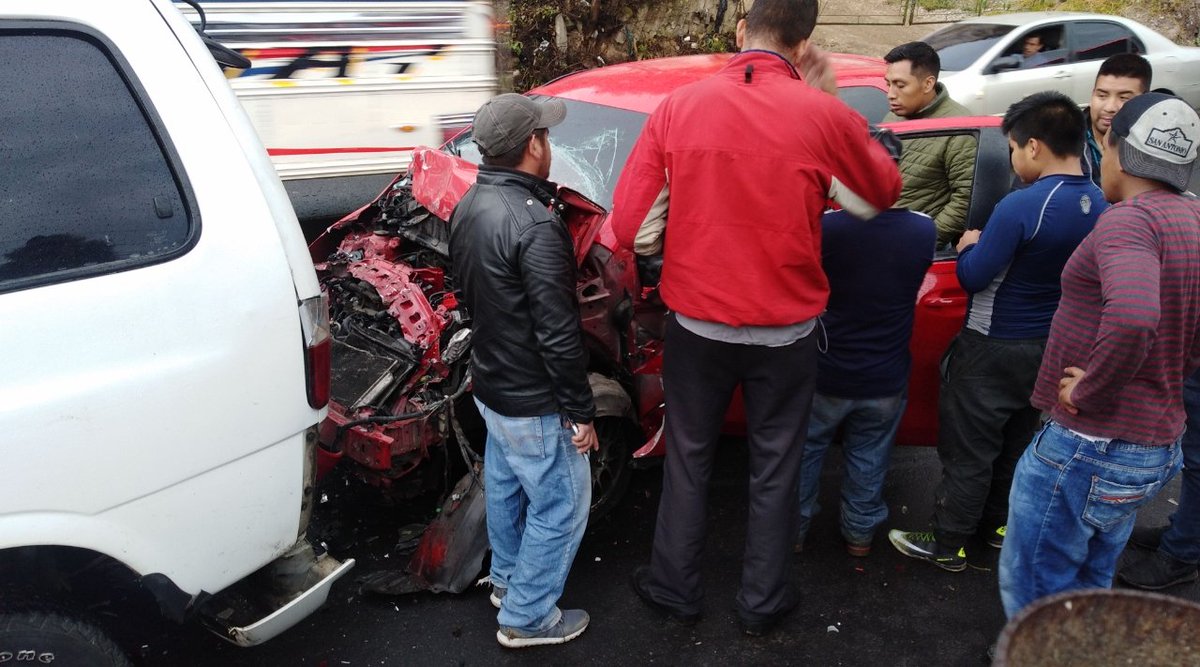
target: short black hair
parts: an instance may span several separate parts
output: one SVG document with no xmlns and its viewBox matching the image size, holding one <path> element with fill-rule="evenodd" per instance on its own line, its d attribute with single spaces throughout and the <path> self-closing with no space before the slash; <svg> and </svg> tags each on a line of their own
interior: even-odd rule
<svg viewBox="0 0 1200 667">
<path fill-rule="evenodd" d="M 546 129 L 542 128 L 535 130 L 526 141 L 522 142 L 516 147 L 507 152 L 497 156 L 492 156 L 482 155 L 482 164 L 489 166 L 496 166 L 510 168 L 516 168 L 521 162 L 524 157 L 525 150 L 533 136 L 546 133 Z"/>
<path fill-rule="evenodd" d="M 1152 68 L 1149 62 L 1141 55 L 1130 53 L 1125 53 L 1112 56 L 1103 61 L 1097 75 L 1097 79 L 1101 76 L 1109 76 L 1126 77 L 1138 79 L 1142 85 L 1142 92 L 1149 91 L 1152 78 Z"/>
<path fill-rule="evenodd" d="M 906 60 L 910 61 L 911 69 L 915 74 L 919 73 L 926 76 L 933 76 L 936 80 L 940 73 L 940 58 L 937 52 L 925 42 L 916 41 L 899 45 L 887 53 L 884 57 L 885 62 L 890 64 Z"/>
<path fill-rule="evenodd" d="M 1060 157 L 1072 156 L 1077 157 L 1082 155 L 1084 148 L 1084 128 L 1086 120 L 1082 111 L 1070 97 L 1057 91 L 1043 91 L 1028 96 L 1010 106 L 1005 114 L 1001 126 L 1002 131 L 1018 145 L 1023 146 L 1034 137 L 1047 146 L 1051 152 Z"/>
<path fill-rule="evenodd" d="M 747 33 L 760 37 L 768 38 L 785 48 L 792 48 L 804 40 L 809 39 L 817 22 L 818 6 L 817 0 L 756 0 L 745 15 Z"/>
</svg>

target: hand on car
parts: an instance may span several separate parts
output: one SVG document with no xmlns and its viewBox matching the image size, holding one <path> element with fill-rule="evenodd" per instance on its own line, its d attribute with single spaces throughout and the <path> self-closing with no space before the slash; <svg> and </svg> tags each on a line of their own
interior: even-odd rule
<svg viewBox="0 0 1200 667">
<path fill-rule="evenodd" d="M 822 90 L 833 95 L 837 95 L 837 85 L 835 73 L 827 55 L 820 49 L 814 45 L 810 45 L 805 51 L 804 55 L 795 64 L 804 80 L 811 86 Z"/>
<path fill-rule="evenodd" d="M 592 423 L 573 423 L 573 429 L 572 443 L 580 454 L 584 455 L 593 450 L 598 450 L 598 437 L 593 427 Z"/>
<path fill-rule="evenodd" d="M 1072 394 L 1073 390 L 1080 380 L 1086 375 L 1086 371 L 1077 367 L 1069 367 L 1064 370 L 1065 375 L 1059 382 L 1059 403 L 1069 414 L 1076 415 L 1079 411 L 1072 401 Z"/>
<path fill-rule="evenodd" d="M 982 230 L 966 230 L 962 235 L 956 246 L 956 249 L 960 254 L 966 247 L 977 243 L 982 233 Z"/>
</svg>

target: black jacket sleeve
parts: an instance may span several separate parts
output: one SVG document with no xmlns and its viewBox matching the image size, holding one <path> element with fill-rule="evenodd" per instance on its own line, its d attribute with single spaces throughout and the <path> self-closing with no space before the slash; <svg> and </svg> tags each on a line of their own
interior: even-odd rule
<svg viewBox="0 0 1200 667">
<path fill-rule="evenodd" d="M 541 357 L 553 384 L 553 391 L 557 402 L 569 419 L 583 423 L 594 421 L 595 407 L 587 375 L 587 354 L 583 345 L 575 292 L 575 263 L 571 241 L 564 226 L 556 220 L 534 223 L 520 236 L 518 249 L 521 275 L 533 322 L 534 333 Z"/>
</svg>

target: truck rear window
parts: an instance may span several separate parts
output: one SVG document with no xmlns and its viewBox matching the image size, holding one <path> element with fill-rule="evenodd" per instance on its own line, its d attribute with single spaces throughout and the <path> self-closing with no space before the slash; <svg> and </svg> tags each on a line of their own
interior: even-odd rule
<svg viewBox="0 0 1200 667">
<path fill-rule="evenodd" d="M 5 91 L 0 115 L 0 292 L 86 277 L 161 261 L 186 250 L 194 231 L 190 206 L 145 105 L 119 62 L 99 39 L 82 31 L 42 29 L 0 22 L 0 61 L 14 65 L 0 69 L 0 90 Z"/>
</svg>

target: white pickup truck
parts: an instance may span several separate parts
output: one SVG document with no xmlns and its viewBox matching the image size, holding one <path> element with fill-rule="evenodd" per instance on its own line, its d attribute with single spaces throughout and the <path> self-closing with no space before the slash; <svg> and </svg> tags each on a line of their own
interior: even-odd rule
<svg viewBox="0 0 1200 667">
<path fill-rule="evenodd" d="M 206 44 L 170 0 L 5 0 L 0 6 L 0 178 L 0 518 L 0 663 L 127 665 L 128 640 L 111 630 L 103 599 L 142 594 L 173 620 L 200 619 L 230 641 L 248 646 L 271 638 L 322 605 L 333 583 L 353 565 L 315 552 L 304 537 L 313 501 L 316 426 L 325 415 L 329 383 L 329 318 L 300 229 L 276 171 Z"/>
</svg>

